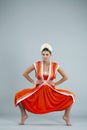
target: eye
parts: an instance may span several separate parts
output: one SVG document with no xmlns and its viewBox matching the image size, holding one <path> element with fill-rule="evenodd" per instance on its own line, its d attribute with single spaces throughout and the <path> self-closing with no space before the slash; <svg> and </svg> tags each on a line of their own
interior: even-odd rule
<svg viewBox="0 0 87 130">
<path fill-rule="evenodd" d="M 46 54 L 47 57 L 49 54 Z"/>
<path fill-rule="evenodd" d="M 44 52 L 42 55 L 45 56 Z"/>
</svg>

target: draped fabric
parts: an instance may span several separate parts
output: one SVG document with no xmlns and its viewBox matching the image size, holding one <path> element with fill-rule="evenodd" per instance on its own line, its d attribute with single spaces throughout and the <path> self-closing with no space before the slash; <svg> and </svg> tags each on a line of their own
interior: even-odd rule
<svg viewBox="0 0 87 130">
<path fill-rule="evenodd" d="M 20 91 L 15 94 L 15 98 L 14 101 L 16 106 L 21 102 L 23 107 L 28 111 L 36 114 L 44 114 L 50 112 L 57 111 L 61 111 L 66 109 L 70 106 L 75 102 L 75 95 L 74 93 L 67 90 L 60 89 L 54 88 L 56 87 L 47 83 L 47 80 L 54 80 L 56 78 L 56 74 L 57 70 L 59 67 L 59 65 L 57 63 L 53 62 L 50 63 L 49 72 L 50 73 L 46 75 L 46 73 L 44 76 L 43 69 L 43 62 L 39 61 L 34 63 L 35 69 L 36 77 L 38 80 L 42 80 L 44 82 L 41 84 L 34 84 L 36 85 L 32 88 L 28 88 Z"/>
</svg>

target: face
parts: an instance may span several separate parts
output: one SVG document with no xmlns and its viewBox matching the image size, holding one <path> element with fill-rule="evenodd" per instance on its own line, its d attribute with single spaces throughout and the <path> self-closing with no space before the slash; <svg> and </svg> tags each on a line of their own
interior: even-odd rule
<svg viewBox="0 0 87 130">
<path fill-rule="evenodd" d="M 42 53 L 42 57 L 43 61 L 50 61 L 51 55 L 49 51 L 43 51 Z"/>
</svg>

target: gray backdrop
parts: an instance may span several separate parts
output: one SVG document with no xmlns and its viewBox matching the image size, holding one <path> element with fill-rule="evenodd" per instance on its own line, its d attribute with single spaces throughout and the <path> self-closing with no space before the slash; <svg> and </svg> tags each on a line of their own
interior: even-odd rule
<svg viewBox="0 0 87 130">
<path fill-rule="evenodd" d="M 85 0 L 0 0 L 0 115 L 5 116 L 17 115 L 20 112 L 15 108 L 14 103 L 14 96 L 16 92 L 24 88 L 33 87 L 22 75 L 25 69 L 37 60 L 41 60 L 40 50 L 40 46 L 45 42 L 50 43 L 53 47 L 53 53 L 52 60 L 58 62 L 63 69 L 68 73 L 69 79 L 64 83 L 57 87 L 71 90 L 75 93 L 77 98 L 76 102 L 73 107 L 71 112 L 73 116 L 87 116 L 87 107 L 86 103 L 87 95 L 87 60 L 86 58 L 87 52 L 87 1 Z"/>
</svg>

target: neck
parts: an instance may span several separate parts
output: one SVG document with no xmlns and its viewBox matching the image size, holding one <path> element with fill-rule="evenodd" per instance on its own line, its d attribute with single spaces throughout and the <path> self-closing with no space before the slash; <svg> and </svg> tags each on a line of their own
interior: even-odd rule
<svg viewBox="0 0 87 130">
<path fill-rule="evenodd" d="M 50 63 L 50 61 L 43 61 L 44 64 L 49 65 Z"/>
</svg>

